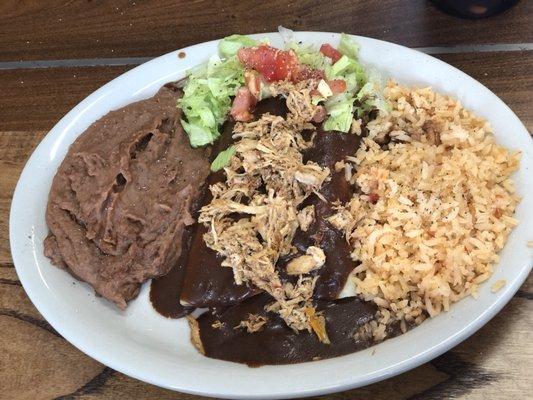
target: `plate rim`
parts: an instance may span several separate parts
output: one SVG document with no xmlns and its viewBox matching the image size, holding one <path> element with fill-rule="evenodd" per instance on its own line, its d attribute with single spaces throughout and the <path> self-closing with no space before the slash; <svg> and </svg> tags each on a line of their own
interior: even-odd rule
<svg viewBox="0 0 533 400">
<path fill-rule="evenodd" d="M 496 298 L 486 310 L 477 318 L 458 330 L 445 341 L 419 354 L 414 358 L 403 360 L 399 363 L 375 372 L 361 380 L 352 382 L 336 383 L 332 385 L 324 385 L 318 384 L 315 388 L 290 392 L 276 392 L 271 395 L 213 391 L 209 390 L 197 390 L 179 386 L 167 384 L 138 373 L 122 364 L 117 365 L 117 361 L 108 359 L 92 349 L 88 348 L 87 344 L 70 335 L 67 328 L 61 324 L 38 298 L 32 288 L 33 284 L 27 272 L 21 266 L 21 261 L 16 261 L 19 257 L 13 249 L 17 249 L 15 231 L 17 225 L 15 218 L 23 195 L 21 187 L 21 183 L 28 173 L 32 160 L 47 137 L 47 134 L 34 150 L 26 163 L 17 183 L 13 196 L 10 210 L 9 225 L 9 237 L 13 261 L 18 276 L 26 293 L 36 308 L 55 330 L 70 343 L 90 357 L 120 372 L 145 382 L 169 389 L 197 395 L 228 398 L 289 398 L 313 396 L 351 389 L 386 379 L 416 367 L 440 355 L 469 337 L 494 317 L 510 300 L 529 275 L 532 266 L 521 268 L 521 273 L 511 286 L 507 287 L 504 294 Z M 81 107 L 91 99 L 106 91 L 109 86 L 119 79 L 125 80 L 137 73 L 139 69 L 161 62 L 164 57 L 183 51 L 188 54 L 197 48 L 218 42 L 220 38 L 175 50 L 155 58 L 132 69 L 120 75 L 99 88 L 86 97 L 57 122 L 49 132 L 72 118 Z M 509 106 L 488 88 L 472 77 L 455 67 L 443 61 L 414 49 L 393 43 L 372 38 L 354 35 L 350 35 L 357 40 L 361 39 L 380 42 L 404 51 L 413 52 L 444 64 L 456 72 L 466 76 L 480 85 L 499 101 L 520 123 L 527 133 L 527 129 Z M 335 32 L 297 31 L 299 35 L 311 34 L 328 35 L 339 35 Z M 278 34 L 275 32 L 266 32 L 248 36 L 259 38 Z"/>
</svg>

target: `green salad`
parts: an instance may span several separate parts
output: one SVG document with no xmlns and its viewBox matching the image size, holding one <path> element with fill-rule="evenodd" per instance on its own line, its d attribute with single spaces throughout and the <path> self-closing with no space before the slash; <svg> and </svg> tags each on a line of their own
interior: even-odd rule
<svg viewBox="0 0 533 400">
<path fill-rule="evenodd" d="M 213 55 L 207 63 L 189 72 L 183 95 L 179 102 L 184 114 L 182 125 L 188 136 L 193 147 L 199 147 L 214 143 L 220 136 L 220 128 L 230 115 L 236 120 L 246 120 L 257 101 L 269 96 L 268 86 L 272 83 L 286 80 L 296 82 L 306 79 L 314 79 L 318 81 L 318 86 L 312 98 L 313 104 L 324 106 L 326 114 L 324 120 L 320 122 L 324 130 L 346 133 L 350 131 L 352 121 L 375 109 L 386 109 L 387 106 L 381 95 L 378 79 L 371 78 L 358 59 L 358 45 L 349 35 L 341 34 L 340 40 L 336 47 L 326 43 L 319 48 L 291 41 L 287 42 L 284 49 L 278 49 L 271 46 L 266 41 L 260 42 L 243 35 L 232 35 L 220 41 L 218 47 L 218 54 Z M 226 160 L 231 158 L 231 148 L 217 156 L 213 167 L 221 168 Z"/>
</svg>

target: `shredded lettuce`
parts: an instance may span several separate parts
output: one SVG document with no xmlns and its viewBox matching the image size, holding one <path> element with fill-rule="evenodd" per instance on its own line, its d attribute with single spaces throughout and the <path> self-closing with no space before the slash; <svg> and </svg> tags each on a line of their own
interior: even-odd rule
<svg viewBox="0 0 533 400">
<path fill-rule="evenodd" d="M 231 159 L 235 153 L 236 149 L 235 150 L 235 146 L 231 146 L 225 150 L 220 152 L 211 164 L 211 170 L 214 172 L 218 171 L 225 167 L 225 166 L 229 165 Z"/>
<path fill-rule="evenodd" d="M 376 109 L 387 113 L 390 112 L 390 106 L 383 96 L 382 83 L 380 77 L 376 74 L 371 72 L 367 74 L 369 75 L 368 81 L 357 94 L 356 100 L 359 105 L 357 108 L 357 113 L 359 117 L 363 115 L 366 112 Z"/>
<path fill-rule="evenodd" d="M 222 40 L 219 44 L 219 50 L 224 59 L 222 59 L 217 55 L 213 55 L 207 63 L 189 72 L 187 82 L 183 89 L 184 93 L 178 104 L 182 109 L 185 117 L 181 124 L 189 137 L 191 146 L 196 147 L 204 146 L 212 143 L 220 136 L 219 127 L 226 119 L 231 106 L 231 97 L 235 95 L 238 88 L 244 85 L 244 72 L 243 67 L 236 57 L 237 51 L 242 47 L 255 45 L 257 41 L 242 35 L 232 35 Z"/>
<path fill-rule="evenodd" d="M 356 99 L 360 101 L 374 93 L 374 82 L 367 82 L 359 91 L 357 94 Z"/>
<path fill-rule="evenodd" d="M 293 49 L 301 63 L 315 69 L 324 71 L 327 80 L 343 79 L 347 86 L 346 92 L 326 99 L 321 96 L 313 96 L 312 100 L 313 104 L 324 103 L 328 116 L 323 126 L 325 130 L 334 130 L 342 132 L 348 132 L 351 126 L 354 113 L 359 117 L 373 109 L 387 110 L 387 104 L 381 95 L 381 86 L 367 76 L 365 70 L 358 60 L 359 47 L 356 41 L 350 36 L 343 33 L 337 48 L 343 56 L 335 63 L 331 65 L 331 59 L 325 56 L 313 46 L 296 43 L 292 35 L 284 35 L 287 49 Z"/>
<path fill-rule="evenodd" d="M 251 47 L 257 45 L 257 41 L 244 35 L 235 34 L 230 36 L 226 37 L 219 42 L 218 48 L 220 55 L 226 58 L 229 58 L 236 55 L 239 49 L 243 47 Z"/>
<path fill-rule="evenodd" d="M 286 28 L 281 25 L 278 26 L 278 31 L 281 36 L 282 37 L 285 44 L 287 44 L 293 42 L 294 42 L 294 31 L 288 28 Z"/>
<path fill-rule="evenodd" d="M 204 146 L 212 143 L 220 136 L 219 127 L 226 119 L 231 107 L 231 98 L 235 95 L 238 88 L 244 85 L 244 70 L 236 55 L 240 48 L 258 45 L 260 42 L 243 35 L 232 35 L 223 39 L 219 44 L 219 55 L 212 56 L 207 63 L 191 71 L 184 89 L 184 94 L 178 105 L 183 109 L 184 117 L 181 124 L 189 137 L 192 147 Z M 380 88 L 367 74 L 358 60 L 358 44 L 348 35 L 342 34 L 337 48 L 343 56 L 334 64 L 314 47 L 294 42 L 292 35 L 286 34 L 286 47 L 293 50 L 301 63 L 314 69 L 323 70 L 327 80 L 343 79 L 347 85 L 347 92 L 325 99 L 321 96 L 313 96 L 313 104 L 324 103 L 328 115 L 323 129 L 349 132 L 354 114 L 360 116 L 373 109 L 387 110 L 387 104 L 381 95 Z M 265 97 L 269 95 L 262 87 Z"/>
<path fill-rule="evenodd" d="M 293 50 L 301 63 L 315 69 L 322 70 L 325 72 L 326 78 L 330 80 L 341 79 L 345 81 L 347 85 L 347 92 L 330 98 L 326 100 L 321 96 L 314 96 L 312 99 L 313 104 L 318 104 L 324 102 L 328 116 L 322 127 L 326 130 L 334 130 L 344 132 L 349 132 L 352 122 L 357 91 L 365 84 L 367 80 L 364 69 L 357 60 L 358 47 L 354 40 L 348 35 L 342 34 L 339 49 L 343 55 L 336 63 L 332 65 L 330 57 L 326 57 L 312 45 L 304 45 L 293 41 L 287 43 L 287 48 Z"/>
<path fill-rule="evenodd" d="M 356 60 L 358 59 L 359 47 L 356 41 L 351 37 L 345 33 L 341 33 L 341 37 L 337 50 L 342 54 L 352 59 Z"/>
<path fill-rule="evenodd" d="M 327 78 L 331 80 L 336 79 L 342 79 L 346 81 L 347 87 L 347 92 L 351 93 L 355 93 L 365 84 L 367 79 L 363 68 L 358 61 L 344 55 L 334 64 L 325 70 Z"/>
<path fill-rule="evenodd" d="M 331 59 L 325 56 L 317 50 L 314 46 L 310 45 L 304 45 L 299 43 L 293 42 L 289 42 L 286 47 L 293 50 L 297 56 L 300 63 L 308 66 L 314 69 L 325 70 L 331 67 Z"/>
<path fill-rule="evenodd" d="M 341 34 L 340 44 L 337 48 L 343 55 L 338 61 L 329 68 L 325 68 L 326 76 L 329 80 L 338 79 L 346 80 L 347 88 L 346 92 L 328 99 L 324 104 L 328 113 L 328 117 L 324 123 L 324 130 L 337 130 L 343 132 L 349 132 L 354 114 L 359 118 L 372 110 L 376 109 L 387 112 L 390 107 L 382 95 L 381 84 L 378 74 L 368 73 L 358 61 L 358 52 L 359 48 L 356 42 L 349 35 Z"/>
<path fill-rule="evenodd" d="M 350 129 L 354 112 L 354 102 L 356 101 L 358 92 L 362 89 L 367 82 L 367 77 L 364 69 L 358 60 L 358 45 L 351 37 L 342 33 L 338 49 L 342 53 L 342 57 L 335 63 L 328 68 L 324 68 L 328 80 L 341 79 L 345 81 L 347 86 L 346 92 L 329 99 L 324 103 L 328 116 L 324 124 L 324 130 L 335 130 L 347 133 Z"/>
<path fill-rule="evenodd" d="M 352 123 L 354 107 L 354 99 L 352 95 L 348 93 L 343 93 L 327 99 L 324 104 L 328 113 L 328 117 L 324 123 L 323 128 L 327 131 L 331 131 L 333 130 L 343 132 L 349 132 Z"/>
<path fill-rule="evenodd" d="M 187 121 L 182 121 L 182 125 L 189 137 L 190 142 L 193 147 L 198 147 L 213 143 L 220 135 L 218 126 L 224 122 L 231 107 L 231 96 L 234 96 L 238 88 L 244 85 L 244 74 L 243 67 L 235 57 L 224 60 L 215 55 L 203 66 L 190 72 L 187 83 L 184 88 L 184 95 L 178 102 L 184 113 Z"/>
</svg>

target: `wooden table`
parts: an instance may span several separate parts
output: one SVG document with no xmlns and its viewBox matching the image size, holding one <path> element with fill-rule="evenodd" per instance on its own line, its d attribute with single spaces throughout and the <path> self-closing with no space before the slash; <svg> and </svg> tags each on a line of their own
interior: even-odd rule
<svg viewBox="0 0 533 400">
<path fill-rule="evenodd" d="M 434 9 L 428 2 L 420 0 L 343 1 L 339 0 L 290 2 L 278 0 L 247 2 L 212 0 L 117 1 L 1 0 L 0 5 L 0 280 L 0 399 L 201 399 L 194 396 L 167 391 L 135 380 L 102 365 L 83 354 L 63 339 L 43 319 L 26 296 L 13 267 L 8 240 L 8 216 L 12 193 L 24 163 L 48 130 L 71 108 L 98 87 L 141 62 L 174 49 L 234 33 L 250 33 L 276 30 L 279 24 L 298 30 L 342 31 L 386 40 L 426 51 L 466 72 L 494 91 L 516 112 L 530 131 L 533 127 L 533 112 L 530 98 L 533 94 L 533 1 L 524 0 L 506 13 L 489 19 L 476 21 L 453 18 Z M 433 361 L 389 380 L 360 389 L 323 397 L 329 399 L 431 399 L 454 398 L 526 399 L 532 397 L 533 339 L 533 281 L 531 277 L 502 312 L 470 339 Z"/>
</svg>

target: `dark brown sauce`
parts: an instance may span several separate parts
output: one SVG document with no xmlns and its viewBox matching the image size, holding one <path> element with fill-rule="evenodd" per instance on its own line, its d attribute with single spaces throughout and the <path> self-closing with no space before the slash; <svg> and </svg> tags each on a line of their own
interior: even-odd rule
<svg viewBox="0 0 533 400">
<path fill-rule="evenodd" d="M 161 314 L 168 317 L 177 318 L 186 314 L 189 309 L 197 307 L 209 307 L 224 308 L 257 293 L 255 289 L 245 285 L 235 285 L 232 270 L 221 266 L 222 258 L 206 246 L 203 237 L 205 229 L 201 224 L 196 223 L 187 233 L 187 247 L 183 249 L 179 262 L 167 275 L 153 280 L 151 285 L 150 296 L 154 308 Z M 268 112 L 275 115 L 285 116 L 287 112 L 285 102 L 280 99 L 272 98 L 260 102 L 256 110 L 256 115 L 261 115 Z M 221 151 L 230 146 L 233 142 L 232 135 L 234 125 L 233 121 L 228 121 L 223 125 L 221 137 L 213 145 L 212 159 Z M 203 206 L 211 201 L 211 195 L 208 189 L 209 186 L 224 179 L 224 172 L 220 171 L 209 174 L 204 186 L 204 193 L 195 210 L 199 210 Z M 183 307 L 180 303 L 180 299 L 189 306 Z"/>
<path fill-rule="evenodd" d="M 180 296 L 185 269 L 185 265 L 191 236 L 192 229 L 190 227 L 183 235 L 182 252 L 176 264 L 167 275 L 153 279 L 150 288 L 150 301 L 158 313 L 168 318 L 180 318 L 187 315 L 192 309 L 184 307 L 180 304 Z"/>
<path fill-rule="evenodd" d="M 259 293 L 254 287 L 234 284 L 232 269 L 221 267 L 222 258 L 206 246 L 203 237 L 206 228 L 199 224 L 194 224 L 186 233 L 182 255 L 174 269 L 167 275 L 152 281 L 150 297 L 155 309 L 164 316 L 175 318 L 181 317 L 193 309 L 207 307 L 211 309 L 198 318 L 201 339 L 206 356 L 256 366 L 268 364 L 282 364 L 303 362 L 334 357 L 358 351 L 373 344 L 371 340 L 355 340 L 354 335 L 358 328 L 374 318 L 376 306 L 354 297 L 336 300 L 346 281 L 349 274 L 357 264 L 350 257 L 350 248 L 341 232 L 332 227 L 326 220 L 335 212 L 331 203 L 335 201 L 348 202 L 355 193 L 344 177 L 344 170 L 335 172 L 335 163 L 344 159 L 348 155 L 354 155 L 360 144 L 360 136 L 318 130 L 315 136 L 313 147 L 304 152 L 304 162 L 313 161 L 331 170 L 331 180 L 325 183 L 320 192 L 327 202 L 314 195 L 307 199 L 302 207 L 313 204 L 315 208 L 315 219 L 306 233 L 298 230 L 293 242 L 301 255 L 310 245 L 320 246 L 326 254 L 326 264 L 315 273 L 318 277 L 314 295 L 316 308 L 325 315 L 326 327 L 331 343 L 327 345 L 318 341 L 316 335 L 307 331 L 295 332 L 275 313 L 267 313 L 263 308 L 273 300 L 268 294 Z M 267 322 L 259 332 L 249 333 L 243 329 L 234 329 L 249 313 L 267 316 Z M 256 115 L 267 113 L 285 116 L 287 111 L 284 100 L 278 99 L 269 99 L 259 103 Z M 232 143 L 231 135 L 234 124 L 228 121 L 224 126 L 222 136 L 214 146 L 212 158 Z M 207 186 L 225 179 L 221 171 L 209 175 L 204 185 L 204 193 L 197 205 L 196 210 L 212 200 Z M 290 257 L 279 261 L 277 268 L 283 279 L 294 280 L 283 272 Z M 221 321 L 222 327 L 214 328 L 212 324 Z M 389 331 L 390 336 L 397 335 L 398 329 Z M 188 306 L 181 306 L 180 299 Z"/>
<path fill-rule="evenodd" d="M 343 288 L 350 273 L 357 265 L 350 257 L 351 250 L 342 233 L 327 222 L 327 218 L 335 213 L 331 202 L 338 201 L 344 203 L 350 200 L 353 195 L 353 189 L 345 179 L 344 170 L 335 172 L 335 163 L 342 160 L 349 155 L 354 155 L 360 144 L 361 137 L 355 135 L 336 132 L 327 132 L 319 130 L 315 137 L 313 147 L 304 152 L 304 161 L 313 161 L 324 167 L 328 167 L 331 172 L 331 180 L 323 184 L 320 193 L 328 202 L 325 202 L 313 194 L 302 206 L 315 205 L 315 220 L 305 233 L 298 230 L 292 242 L 298 250 L 298 253 L 279 262 L 277 269 L 282 274 L 291 258 L 304 254 L 308 246 L 316 246 L 322 248 L 326 256 L 326 264 L 314 273 L 319 276 L 314 291 L 314 298 L 335 300 Z M 282 276 L 286 279 L 290 277 Z"/>
<path fill-rule="evenodd" d="M 223 308 L 240 302 L 250 296 L 256 293 L 256 290 L 247 285 L 237 285 L 234 281 L 234 276 L 231 268 L 225 268 L 221 266 L 223 259 L 213 250 L 206 246 L 203 237 L 206 229 L 203 225 L 199 225 L 194 235 L 192 244 L 189 251 L 189 261 L 187 265 L 187 270 L 181 295 L 181 300 L 192 307 L 203 308 Z"/>
<path fill-rule="evenodd" d="M 353 195 L 353 189 L 345 178 L 344 170 L 335 172 L 335 163 L 355 154 L 360 145 L 361 137 L 351 134 L 344 134 L 337 132 L 319 132 L 316 137 L 314 146 L 304 154 L 304 159 L 312 160 L 323 166 L 331 169 L 331 180 L 324 184 L 320 192 L 328 202 L 316 198 L 315 203 L 316 220 L 311 228 L 315 230 L 311 235 L 315 241 L 315 245 L 322 248 L 326 256 L 326 262 L 320 270 L 314 294 L 315 298 L 330 299 L 336 299 L 345 284 L 349 273 L 355 268 L 356 264 L 350 257 L 351 250 L 342 233 L 327 222 L 327 218 L 333 215 L 335 211 L 332 206 L 332 202 L 337 201 L 344 203 L 350 200 Z"/>
<path fill-rule="evenodd" d="M 358 351 L 374 344 L 371 340 L 357 340 L 353 337 L 358 329 L 373 318 L 376 311 L 375 306 L 354 297 L 333 301 L 317 301 L 317 309 L 323 312 L 326 322 L 326 327 L 331 344 L 320 343 L 315 334 L 306 331 L 294 332 L 277 314 L 264 312 L 264 306 L 274 301 L 268 294 L 260 294 L 249 299 L 218 314 L 204 313 L 198 319 L 201 340 L 207 357 L 242 363 L 253 366 L 295 363 L 330 358 Z M 255 314 L 267 317 L 267 322 L 258 332 L 250 333 L 241 328 L 234 329 L 247 314 Z M 212 326 L 217 320 L 223 324 L 218 329 Z"/>
</svg>

